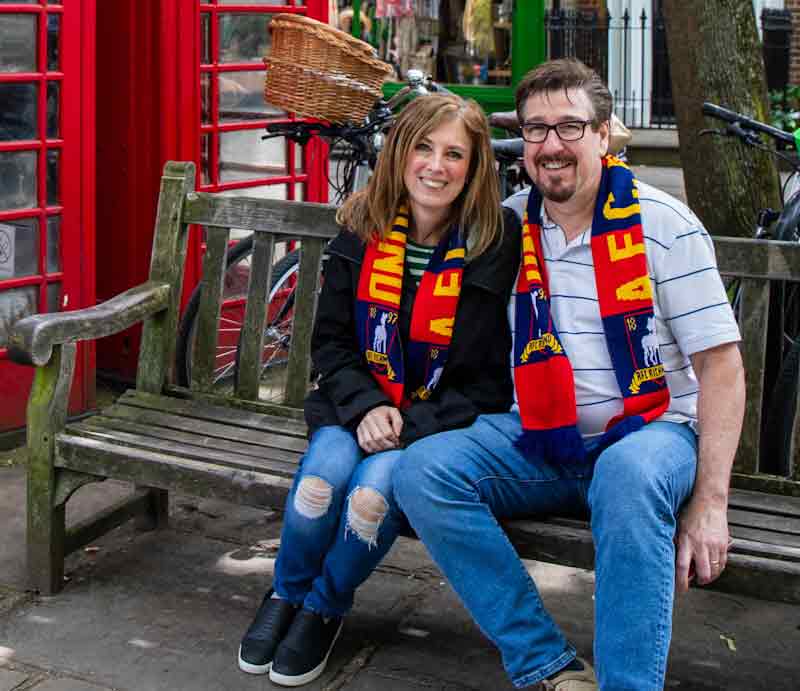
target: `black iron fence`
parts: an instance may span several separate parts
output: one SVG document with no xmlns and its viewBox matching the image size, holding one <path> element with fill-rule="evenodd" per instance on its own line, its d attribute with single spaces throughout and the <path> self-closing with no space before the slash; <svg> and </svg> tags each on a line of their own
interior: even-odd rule
<svg viewBox="0 0 800 691">
<path fill-rule="evenodd" d="M 659 10 L 650 18 L 644 9 L 636 18 L 626 9 L 620 17 L 602 16 L 595 11 L 555 9 L 545 14 L 547 53 L 549 58 L 576 57 L 594 68 L 606 81 L 614 96 L 616 114 L 631 128 L 674 128 L 675 122 L 664 18 Z M 763 41 L 763 49 L 769 90 L 783 90 L 788 85 L 790 42 L 792 28 L 789 10 L 764 9 L 759 19 Z"/>
</svg>

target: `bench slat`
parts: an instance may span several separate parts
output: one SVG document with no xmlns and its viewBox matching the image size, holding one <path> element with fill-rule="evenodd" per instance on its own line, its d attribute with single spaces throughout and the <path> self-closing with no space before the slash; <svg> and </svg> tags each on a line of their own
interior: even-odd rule
<svg viewBox="0 0 800 691">
<path fill-rule="evenodd" d="M 201 296 L 198 314 L 191 368 L 191 389 L 201 391 L 211 391 L 213 387 L 218 338 L 218 334 L 228 241 L 230 233 L 229 229 L 207 228 L 206 249 L 203 259 L 203 273 L 201 281 Z"/>
<path fill-rule="evenodd" d="M 261 377 L 262 356 L 269 289 L 272 282 L 272 271 L 274 247 L 274 236 L 256 232 L 253 241 L 254 243 L 247 302 L 243 326 L 240 338 L 236 386 L 236 396 L 249 400 L 258 400 Z"/>
<path fill-rule="evenodd" d="M 800 537 L 784 533 L 777 533 L 773 531 L 752 527 L 736 525 L 729 525 L 730 534 L 736 539 L 741 539 L 772 546 L 785 546 L 792 549 L 800 549 Z"/>
<path fill-rule="evenodd" d="M 340 230 L 335 220 L 336 207 L 332 205 L 308 202 L 288 202 L 281 200 L 270 200 L 261 198 L 235 197 L 200 192 L 189 196 L 184 206 L 184 221 L 193 224 L 231 228 L 237 228 L 274 233 L 282 240 L 286 236 L 303 238 L 312 237 L 327 239 L 333 238 Z"/>
<path fill-rule="evenodd" d="M 224 448 L 217 448 L 205 442 L 214 441 L 202 435 L 183 435 L 170 438 L 148 434 L 146 426 L 122 427 L 117 421 L 93 418 L 67 426 L 65 434 L 83 436 L 103 439 L 126 446 L 148 449 L 200 460 L 206 460 L 234 467 L 249 468 L 291 476 L 295 473 L 301 454 L 273 448 L 264 448 L 250 447 L 249 453 L 243 453 L 230 443 Z"/>
<path fill-rule="evenodd" d="M 734 542 L 725 572 L 712 585 L 712 589 L 738 593 L 752 597 L 765 598 L 765 584 L 769 584 L 769 599 L 786 602 L 800 602 L 800 562 L 776 558 L 771 554 L 767 557 L 744 553 L 754 548 L 746 543 L 741 553 Z M 582 530 L 574 527 L 534 521 L 510 521 L 503 524 L 507 534 L 522 558 L 535 560 L 587 569 L 593 569 L 594 553 L 591 534 L 588 528 Z"/>
<path fill-rule="evenodd" d="M 241 442 L 252 447 L 255 452 L 260 448 L 275 448 L 298 453 L 303 453 L 307 445 L 304 439 L 277 434 L 268 430 L 244 429 L 221 422 L 212 422 L 205 420 L 198 420 L 187 416 L 121 405 L 115 405 L 103 411 L 103 416 L 162 428 L 167 435 L 174 431 L 187 433 L 191 435 L 202 435 L 218 439 L 223 442 Z"/>
<path fill-rule="evenodd" d="M 746 316 L 739 321 L 743 340 L 742 355 L 746 376 L 746 391 L 745 414 L 741 438 L 735 459 L 734 467 L 736 471 L 744 473 L 756 473 L 759 469 L 761 410 L 764 384 L 763 379 L 766 358 L 767 320 L 769 310 L 770 282 L 761 282 L 751 279 L 742 279 L 742 302 L 740 314 Z"/>
<path fill-rule="evenodd" d="M 291 478 L 271 474 L 228 467 L 140 449 L 127 448 L 96 439 L 73 437 L 57 437 L 55 443 L 55 461 L 57 466 L 160 488 L 178 491 L 198 496 L 243 504 L 259 508 L 282 509 L 292 483 Z"/>
<path fill-rule="evenodd" d="M 308 238 L 304 240 L 301 247 L 299 272 L 295 295 L 294 315 L 291 342 L 287 372 L 287 382 L 285 392 L 285 401 L 287 405 L 300 407 L 308 392 L 310 374 L 311 338 L 318 294 L 318 289 L 322 255 L 325 245 L 325 240 Z"/>
<path fill-rule="evenodd" d="M 733 525 L 739 525 L 745 527 L 765 529 L 778 533 L 790 535 L 800 536 L 800 519 L 795 519 L 783 516 L 777 516 L 747 511 L 742 511 L 738 509 L 729 509 L 728 514 L 729 523 Z"/>
<path fill-rule="evenodd" d="M 782 515 L 796 518 L 800 518 L 800 499 L 795 499 L 754 491 L 738 489 L 731 489 L 729 503 L 730 508 L 736 508 L 754 510 L 766 514 Z"/>
<path fill-rule="evenodd" d="M 750 238 L 722 237 L 716 236 L 714 240 L 715 251 L 720 272 L 726 275 L 733 275 L 761 279 L 797 281 L 800 277 L 800 244 L 793 242 L 764 241 Z"/>
<path fill-rule="evenodd" d="M 306 439 L 307 431 L 304 423 L 292 419 L 258 413 L 243 411 L 239 409 L 202 403 L 201 402 L 145 393 L 138 391 L 128 391 L 118 401 L 126 405 L 168 412 L 210 422 L 220 422 L 245 429 L 267 430 Z"/>
</svg>

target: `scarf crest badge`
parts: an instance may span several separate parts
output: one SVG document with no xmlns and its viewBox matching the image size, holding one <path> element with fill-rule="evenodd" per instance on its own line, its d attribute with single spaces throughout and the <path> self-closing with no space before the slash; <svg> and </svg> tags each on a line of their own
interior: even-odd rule
<svg viewBox="0 0 800 691">
<path fill-rule="evenodd" d="M 623 413 L 610 420 L 596 447 L 599 451 L 658 417 L 668 408 L 670 398 L 659 350 L 651 284 L 647 266 L 638 190 L 635 178 L 626 164 L 611 155 L 603 158 L 602 174 L 592 222 L 591 247 L 600 312 L 607 345 L 623 401 Z M 523 221 L 522 261 L 516 292 L 514 375 L 523 429 L 517 445 L 524 453 L 539 455 L 558 461 L 579 461 L 585 457 L 585 447 L 577 427 L 577 412 L 572 368 L 552 318 L 546 268 L 543 261 L 540 220 L 542 196 L 532 187 Z"/>
<path fill-rule="evenodd" d="M 356 320 L 359 344 L 369 371 L 395 407 L 404 409 L 416 400 L 428 400 L 439 382 L 448 356 L 457 306 L 460 296 L 466 251 L 464 234 L 456 227 L 450 229 L 436 248 L 423 275 L 414 300 L 408 343 L 401 343 L 398 324 L 405 266 L 405 254 L 409 221 L 408 208 L 404 205 L 399 208 L 387 237 L 370 242 L 366 248 L 356 298 Z"/>
</svg>

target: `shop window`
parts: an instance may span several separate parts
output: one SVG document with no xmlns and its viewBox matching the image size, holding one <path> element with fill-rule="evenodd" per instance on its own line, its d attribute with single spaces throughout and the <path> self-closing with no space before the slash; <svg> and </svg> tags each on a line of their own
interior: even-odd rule
<svg viewBox="0 0 800 691">
<path fill-rule="evenodd" d="M 376 0 L 374 11 L 362 12 L 362 38 L 373 44 L 381 58 L 393 65 L 398 79 L 403 80 L 410 68 L 420 69 L 439 82 L 484 85 L 509 85 L 511 80 L 511 18 L 513 7 L 513 0 Z M 335 20 L 340 28 L 351 33 L 353 16 L 350 2 L 343 0 L 339 4 L 339 13 Z"/>
</svg>

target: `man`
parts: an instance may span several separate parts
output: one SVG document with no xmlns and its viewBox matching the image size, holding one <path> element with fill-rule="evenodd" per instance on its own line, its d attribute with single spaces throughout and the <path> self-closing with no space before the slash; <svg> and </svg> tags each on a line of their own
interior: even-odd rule
<svg viewBox="0 0 800 691">
<path fill-rule="evenodd" d="M 717 271 L 711 241 L 698 219 L 679 201 L 634 179 L 628 167 L 607 154 L 612 98 L 596 73 L 574 59 L 541 64 L 523 79 L 515 96 L 525 144 L 525 167 L 536 186 L 506 200 L 523 222 L 523 258 L 509 314 L 514 335 L 512 359 L 516 404 L 510 413 L 481 416 L 472 427 L 435 435 L 410 446 L 395 479 L 396 498 L 422 541 L 483 631 L 499 647 L 506 670 L 517 688 L 545 681 L 558 691 L 662 689 L 669 647 L 674 590 L 686 591 L 692 578 L 703 585 L 716 579 L 725 568 L 728 539 L 727 512 L 728 484 L 744 410 L 744 376 L 738 348 L 739 333 Z M 537 589 L 496 519 L 548 514 L 590 516 L 596 556 L 594 669 L 579 657 L 543 607 Z"/>
</svg>

